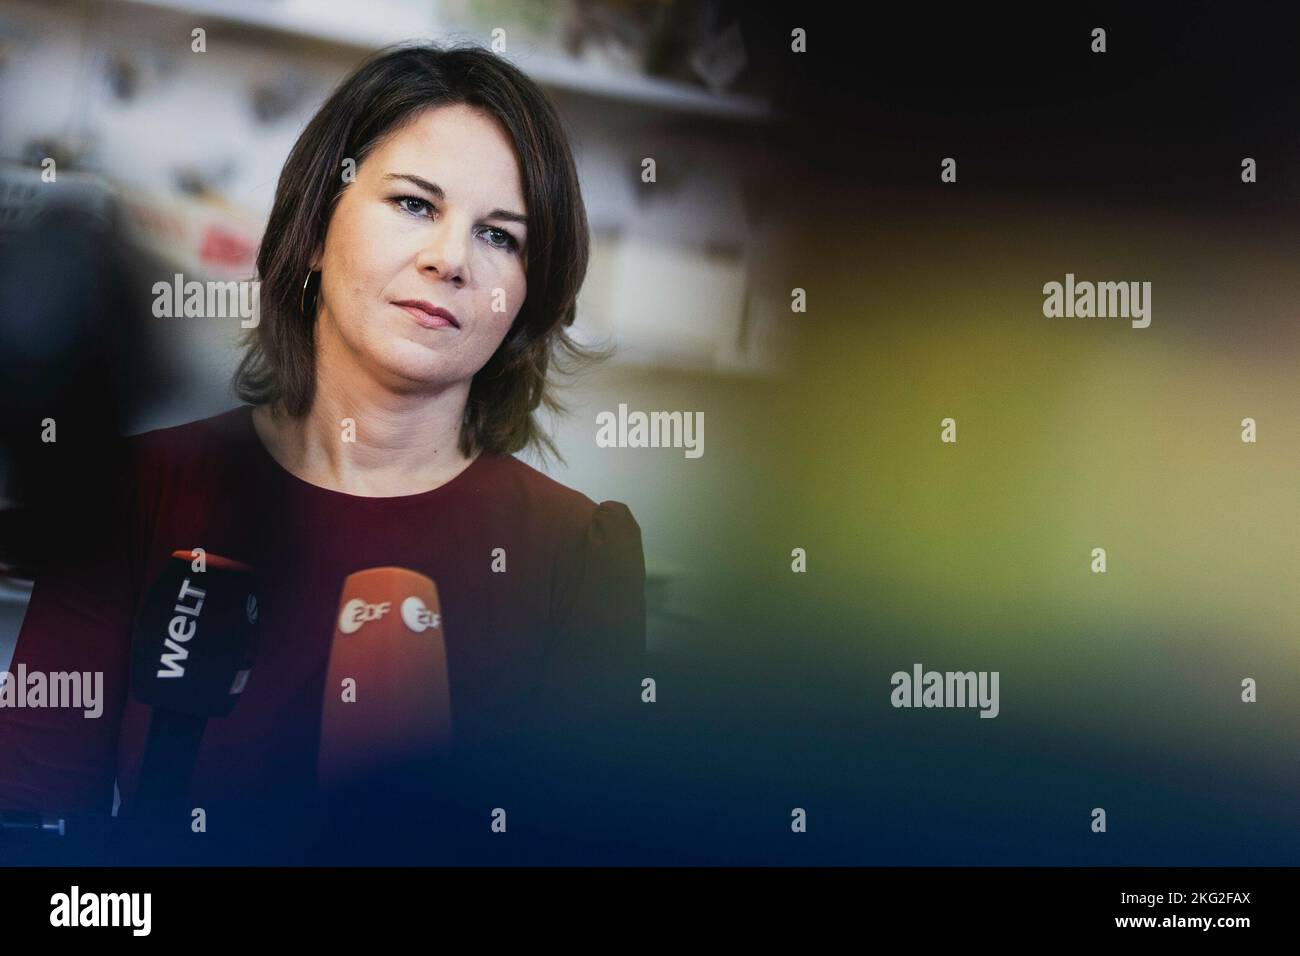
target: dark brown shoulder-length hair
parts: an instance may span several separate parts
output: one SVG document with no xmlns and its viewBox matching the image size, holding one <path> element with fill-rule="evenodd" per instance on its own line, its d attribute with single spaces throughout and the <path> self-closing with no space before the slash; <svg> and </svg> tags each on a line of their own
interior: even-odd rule
<svg viewBox="0 0 1300 956">
<path fill-rule="evenodd" d="M 269 403 L 275 412 L 300 418 L 310 410 L 315 392 L 315 307 L 310 295 L 306 314 L 301 303 L 313 253 L 322 247 L 331 213 L 345 186 L 345 159 L 359 166 L 380 141 L 428 108 L 463 104 L 497 119 L 509 136 L 519 162 L 528 228 L 525 301 L 497 351 L 472 379 L 458 447 L 468 458 L 481 451 L 508 455 L 534 445 L 564 460 L 533 414 L 540 403 L 553 412 L 567 412 L 547 377 L 549 366 L 568 372 L 567 363 L 607 358 L 610 352 L 579 345 L 566 331 L 576 316 L 576 298 L 588 268 L 589 230 L 573 157 L 560 118 L 538 85 L 514 66 L 485 48 L 423 44 L 386 49 L 369 58 L 332 93 L 298 138 L 282 171 L 256 263 L 260 289 L 260 318 L 242 342 L 245 349 L 232 383 L 238 398 L 255 405 Z"/>
</svg>

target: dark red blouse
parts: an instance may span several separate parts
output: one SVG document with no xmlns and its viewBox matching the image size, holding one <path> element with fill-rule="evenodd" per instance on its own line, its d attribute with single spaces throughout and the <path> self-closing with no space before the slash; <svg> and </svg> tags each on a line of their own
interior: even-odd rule
<svg viewBox="0 0 1300 956">
<path fill-rule="evenodd" d="M 526 720 L 540 701 L 572 702 L 586 692 L 634 701 L 645 638 L 644 564 L 640 528 L 624 503 L 595 502 L 512 456 L 482 454 L 455 478 L 428 492 L 396 497 L 360 497 L 316 487 L 288 473 L 270 456 L 254 430 L 249 405 L 216 416 L 131 437 L 132 487 L 120 516 L 121 540 L 80 543 L 78 560 L 37 580 L 9 670 L 104 672 L 103 715 L 89 720 L 77 709 L 0 708 L 0 809 L 110 812 L 116 779 L 125 810 L 131 806 L 151 712 L 128 692 L 132 627 L 144 593 L 172 552 L 197 548 L 256 566 L 263 595 L 257 655 L 250 679 L 231 716 L 208 721 L 190 791 L 196 805 L 265 794 L 282 796 L 314 788 L 322 696 L 341 585 L 351 572 L 382 565 L 409 568 L 435 580 L 441 602 L 456 747 L 471 747 Z M 492 571 L 493 551 L 505 549 L 506 573 Z"/>
</svg>

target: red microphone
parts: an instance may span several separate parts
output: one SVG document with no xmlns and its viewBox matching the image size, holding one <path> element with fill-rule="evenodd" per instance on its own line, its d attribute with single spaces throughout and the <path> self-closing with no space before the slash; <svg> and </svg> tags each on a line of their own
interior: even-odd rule
<svg viewBox="0 0 1300 956">
<path fill-rule="evenodd" d="M 408 569 L 384 566 L 352 573 L 344 582 L 336 622 L 323 701 L 318 774 L 318 783 L 325 791 L 410 762 L 445 754 L 450 750 L 452 735 L 447 658 L 438 592 L 434 580 Z"/>
</svg>

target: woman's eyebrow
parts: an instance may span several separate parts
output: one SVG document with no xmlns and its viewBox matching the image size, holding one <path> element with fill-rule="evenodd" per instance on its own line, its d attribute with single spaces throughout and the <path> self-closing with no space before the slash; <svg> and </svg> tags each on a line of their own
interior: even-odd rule
<svg viewBox="0 0 1300 956">
<path fill-rule="evenodd" d="M 414 174 L 396 173 L 389 173 L 382 177 L 386 180 L 405 180 L 432 195 L 440 201 L 445 201 L 445 192 L 440 186 Z M 527 226 L 527 219 L 525 215 L 497 208 L 490 213 L 484 218 L 497 219 L 514 222 Z"/>
</svg>

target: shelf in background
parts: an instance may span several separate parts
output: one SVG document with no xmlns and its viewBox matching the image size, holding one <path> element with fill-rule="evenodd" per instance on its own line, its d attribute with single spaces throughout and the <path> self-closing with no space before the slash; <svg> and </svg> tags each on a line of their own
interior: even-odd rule
<svg viewBox="0 0 1300 956">
<path fill-rule="evenodd" d="M 270 31 L 284 35 L 367 51 L 398 42 L 423 39 L 446 40 L 475 37 L 455 24 L 436 24 L 431 6 L 422 17 L 409 5 L 388 0 L 373 0 L 364 4 L 344 4 L 309 10 L 303 0 L 252 3 L 247 0 L 100 0 L 118 6 L 157 10 L 208 18 L 215 22 Z M 726 94 L 720 95 L 687 83 L 593 66 L 525 44 L 523 55 L 503 54 L 543 86 L 679 112 L 699 114 L 741 121 L 766 122 L 779 118 L 765 102 L 753 97 Z"/>
</svg>

